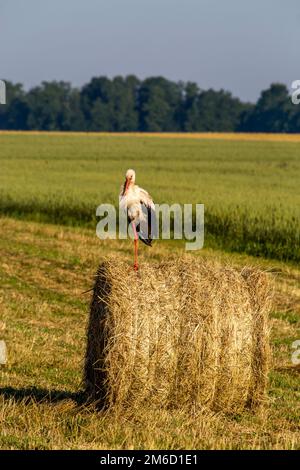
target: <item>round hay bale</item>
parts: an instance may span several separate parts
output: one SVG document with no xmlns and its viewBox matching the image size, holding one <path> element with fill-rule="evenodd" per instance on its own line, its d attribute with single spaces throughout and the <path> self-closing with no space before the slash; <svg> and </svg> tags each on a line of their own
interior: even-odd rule
<svg viewBox="0 0 300 470">
<path fill-rule="evenodd" d="M 271 292 L 266 274 L 256 269 L 246 268 L 241 271 L 218 263 L 189 257 L 160 264 L 144 263 L 138 273 L 134 272 L 131 266 L 118 260 L 107 260 L 100 265 L 96 277 L 91 305 L 87 336 L 87 347 L 85 363 L 85 385 L 88 395 L 103 406 L 126 407 L 134 408 L 149 403 L 160 407 L 207 406 L 212 409 L 235 413 L 246 407 L 254 407 L 264 399 L 267 380 L 269 349 L 268 311 L 270 306 Z"/>
</svg>

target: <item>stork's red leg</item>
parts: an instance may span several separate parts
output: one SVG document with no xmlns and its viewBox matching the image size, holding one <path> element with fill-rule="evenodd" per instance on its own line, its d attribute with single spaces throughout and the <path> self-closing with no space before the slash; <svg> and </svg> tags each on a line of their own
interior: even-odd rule
<svg viewBox="0 0 300 470">
<path fill-rule="evenodd" d="M 133 221 L 132 224 L 134 235 L 134 270 L 137 271 L 138 269 L 138 235 L 136 229 L 135 224 Z"/>
<path fill-rule="evenodd" d="M 134 241 L 134 246 L 135 250 L 134 269 L 136 271 L 138 271 L 138 241 L 136 238 Z"/>
</svg>

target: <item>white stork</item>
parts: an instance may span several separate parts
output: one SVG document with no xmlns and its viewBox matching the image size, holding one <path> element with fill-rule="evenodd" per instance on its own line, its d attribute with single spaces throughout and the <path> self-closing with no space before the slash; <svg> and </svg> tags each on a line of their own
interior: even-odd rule
<svg viewBox="0 0 300 470">
<path fill-rule="evenodd" d="M 136 272 L 138 269 L 138 239 L 139 239 L 148 246 L 152 247 L 152 241 L 151 234 L 153 233 L 155 220 L 155 205 L 149 193 L 135 184 L 135 171 L 129 168 L 126 173 L 126 178 L 124 184 L 122 185 L 119 199 L 120 207 L 123 208 L 127 215 L 128 224 L 131 224 L 134 235 L 134 268 Z"/>
</svg>

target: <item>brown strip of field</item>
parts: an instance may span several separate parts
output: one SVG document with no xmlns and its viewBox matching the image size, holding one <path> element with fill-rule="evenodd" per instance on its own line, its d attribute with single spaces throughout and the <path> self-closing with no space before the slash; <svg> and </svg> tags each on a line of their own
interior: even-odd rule
<svg viewBox="0 0 300 470">
<path fill-rule="evenodd" d="M 107 137 L 111 136 L 116 137 L 145 137 L 191 139 L 209 139 L 218 140 L 241 141 L 260 141 L 283 142 L 300 142 L 300 134 L 288 134 L 280 133 L 276 134 L 272 133 L 250 133 L 212 132 L 180 133 L 174 133 L 170 132 L 160 133 L 149 132 L 145 133 L 139 132 L 77 132 L 55 131 L 7 131 L 0 131 L 0 135 L 44 135 L 48 136 L 52 135 L 87 136 L 87 135 L 92 136 Z"/>
</svg>

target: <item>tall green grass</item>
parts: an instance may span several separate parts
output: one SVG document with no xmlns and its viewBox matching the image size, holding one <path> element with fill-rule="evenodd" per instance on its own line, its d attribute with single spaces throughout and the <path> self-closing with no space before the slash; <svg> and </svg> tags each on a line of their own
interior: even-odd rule
<svg viewBox="0 0 300 470">
<path fill-rule="evenodd" d="M 137 171 L 137 183 L 149 190 L 156 203 L 205 203 L 205 244 L 256 255 L 295 261 L 300 261 L 300 144 L 287 142 L 262 142 L 172 139 L 162 139 L 158 137 L 83 136 L 74 135 L 0 135 L 0 213 L 29 219 L 68 224 L 95 227 L 96 223 L 95 211 L 100 202 L 118 204 L 118 193 L 127 168 L 132 167 Z"/>
</svg>

